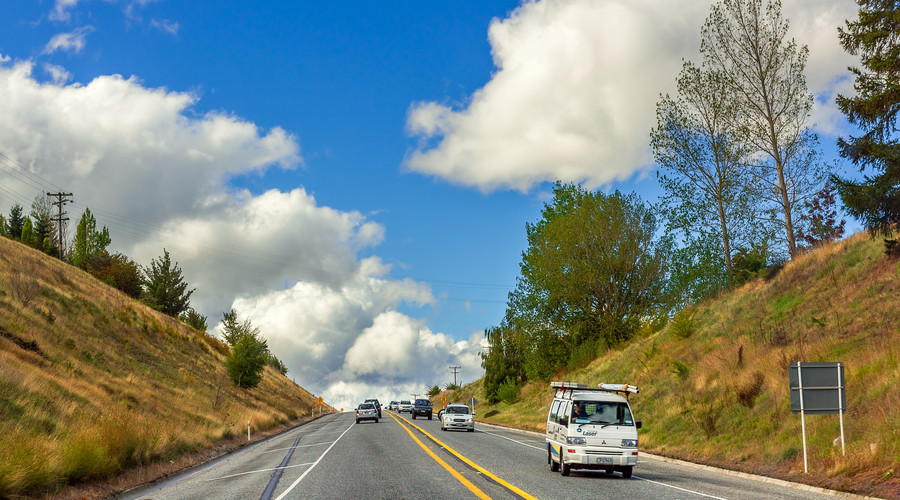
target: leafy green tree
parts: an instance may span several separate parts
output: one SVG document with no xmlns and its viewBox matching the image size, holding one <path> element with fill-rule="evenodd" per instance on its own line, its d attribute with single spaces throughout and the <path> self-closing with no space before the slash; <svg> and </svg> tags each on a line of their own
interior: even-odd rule
<svg viewBox="0 0 900 500">
<path fill-rule="evenodd" d="M 666 276 L 670 242 L 655 239 L 659 226 L 654 212 L 635 195 L 624 195 L 617 191 L 608 196 L 600 192 L 588 192 L 577 185 L 556 183 L 553 201 L 545 205 L 540 222 L 526 225 L 528 245 L 520 264 L 521 278 L 519 285 L 528 307 L 536 307 L 538 319 L 564 333 L 572 346 L 587 340 L 602 340 L 610 345 L 629 339 L 645 317 L 668 307 L 665 295 Z"/>
<path fill-rule="evenodd" d="M 429 397 L 433 397 L 439 394 L 441 391 L 440 387 L 437 385 L 433 385 L 428 389 L 427 394 Z"/>
<path fill-rule="evenodd" d="M 20 236 L 20 241 L 26 245 L 34 247 L 36 243 L 36 241 L 32 223 L 29 217 L 26 216 L 23 225 Z"/>
<path fill-rule="evenodd" d="M 164 249 L 164 255 L 158 259 L 152 259 L 149 268 L 143 269 L 143 299 L 150 306 L 172 317 L 176 317 L 189 307 L 189 299 L 195 289 L 187 290 L 188 284 L 184 281 L 181 270 L 176 263 L 172 264 L 168 251 Z"/>
<path fill-rule="evenodd" d="M 264 368 L 274 356 L 268 351 L 267 341 L 260 336 L 259 329 L 248 320 L 240 323 L 233 308 L 226 316 L 225 321 L 230 323 L 226 336 L 226 341 L 231 347 L 231 351 L 226 360 L 226 366 L 229 377 L 236 386 L 244 388 L 255 388 L 260 382 Z M 288 370 L 284 366 L 284 374 Z"/>
<path fill-rule="evenodd" d="M 808 49 L 787 38 L 789 23 L 782 15 L 779 0 L 767 1 L 764 8 L 762 0 L 723 0 L 713 6 L 701 32 L 701 52 L 706 66 L 724 77 L 727 91 L 725 98 L 733 103 L 735 112 L 728 115 L 732 123 L 729 127 L 755 158 L 754 174 L 758 176 L 757 195 L 777 210 L 778 216 L 771 219 L 782 227 L 790 257 L 797 255 L 795 218 L 804 200 L 819 190 L 827 174 L 826 169 L 820 164 L 817 139 L 807 124 L 813 102 L 803 73 L 808 55 Z"/>
<path fill-rule="evenodd" d="M 837 103 L 850 122 L 864 131 L 862 136 L 838 140 L 841 156 L 849 159 L 863 171 L 870 169 L 874 174 L 865 175 L 862 181 L 855 181 L 833 176 L 832 180 L 850 215 L 861 220 L 870 234 L 883 236 L 887 253 L 900 254 L 898 239 L 891 239 L 900 219 L 900 145 L 897 140 L 896 121 L 900 106 L 900 39 L 897 35 L 900 6 L 897 1 L 881 0 L 857 0 L 859 8 L 857 20 L 846 22 L 846 29 L 839 29 L 840 41 L 847 52 L 860 56 L 863 69 L 854 67 L 849 68 L 855 76 L 854 87 L 857 93 L 855 97 L 838 96 Z"/>
<path fill-rule="evenodd" d="M 25 217 L 23 213 L 23 207 L 17 203 L 11 207 L 7 221 L 7 234 L 12 239 L 17 240 L 21 239 L 22 229 L 25 222 Z"/>
<path fill-rule="evenodd" d="M 89 208 L 86 208 L 78 223 L 72 249 L 71 260 L 73 265 L 79 268 L 87 270 L 88 260 L 104 253 L 111 242 L 108 230 L 104 225 L 102 230 L 97 231 L 97 224 L 95 219 Z"/>
<path fill-rule="evenodd" d="M 207 322 L 207 317 L 202 315 L 190 306 L 187 310 L 181 313 L 178 319 L 186 324 L 196 331 L 205 333 L 208 327 Z"/>
<path fill-rule="evenodd" d="M 662 167 L 657 173 L 657 177 L 664 190 L 663 203 L 668 220 L 668 231 L 682 233 L 685 239 L 698 247 L 707 248 L 714 243 L 725 268 L 718 271 L 720 275 L 731 270 L 732 240 L 747 232 L 747 223 L 755 219 L 755 206 L 745 165 L 747 153 L 729 128 L 732 122 L 730 117 L 734 112 L 734 102 L 728 98 L 726 78 L 720 73 L 685 62 L 677 80 L 678 98 L 663 97 L 657 105 L 657 126 L 651 133 L 651 146 L 657 163 Z"/>
</svg>

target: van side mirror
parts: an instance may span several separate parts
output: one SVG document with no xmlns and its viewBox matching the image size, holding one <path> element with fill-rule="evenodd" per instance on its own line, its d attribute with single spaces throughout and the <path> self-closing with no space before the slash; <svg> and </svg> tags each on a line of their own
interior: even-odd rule
<svg viewBox="0 0 900 500">
<path fill-rule="evenodd" d="M 641 429 L 642 427 L 642 422 L 640 421 L 635 421 L 636 429 Z"/>
<path fill-rule="evenodd" d="M 568 426 L 569 424 L 569 419 L 566 417 L 564 417 L 559 420 L 559 424 L 563 426 Z"/>
</svg>

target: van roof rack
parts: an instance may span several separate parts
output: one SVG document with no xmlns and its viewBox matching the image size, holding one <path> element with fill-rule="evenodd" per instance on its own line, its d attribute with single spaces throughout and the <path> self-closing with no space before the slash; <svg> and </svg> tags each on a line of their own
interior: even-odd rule
<svg viewBox="0 0 900 500">
<path fill-rule="evenodd" d="M 598 384 L 596 388 L 588 386 L 588 384 L 571 382 L 557 381 L 551 382 L 551 387 L 555 389 L 568 390 L 595 391 L 611 392 L 623 394 L 627 397 L 630 394 L 634 394 L 639 393 L 639 389 L 637 386 L 626 384 L 610 384 L 604 383 Z"/>
</svg>

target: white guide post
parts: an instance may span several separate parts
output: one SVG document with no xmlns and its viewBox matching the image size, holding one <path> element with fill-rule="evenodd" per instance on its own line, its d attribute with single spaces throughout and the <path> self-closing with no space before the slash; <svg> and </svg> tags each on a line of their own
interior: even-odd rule
<svg viewBox="0 0 900 500">
<path fill-rule="evenodd" d="M 837 368 L 838 370 L 838 397 L 839 411 L 841 434 L 842 455 L 845 455 L 845 444 L 844 433 L 843 414 L 845 410 L 843 406 L 843 392 L 844 388 L 840 385 L 840 381 L 843 380 L 842 372 L 843 368 L 843 364 L 838 364 Z"/>
<path fill-rule="evenodd" d="M 807 447 L 805 435 L 805 418 L 803 394 L 802 373 L 801 362 L 797 362 L 798 383 L 799 389 L 800 409 L 802 433 L 802 437 L 804 461 L 804 473 L 808 473 L 807 451 Z"/>
</svg>

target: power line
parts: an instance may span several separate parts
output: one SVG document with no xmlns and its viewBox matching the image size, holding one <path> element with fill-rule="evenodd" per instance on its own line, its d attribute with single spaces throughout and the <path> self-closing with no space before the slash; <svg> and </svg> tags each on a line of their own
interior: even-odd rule
<svg viewBox="0 0 900 500">
<path fill-rule="evenodd" d="M 462 366 L 451 366 L 449 367 L 454 377 L 454 386 L 457 386 L 457 376 L 458 372 L 461 367 Z"/>
</svg>

